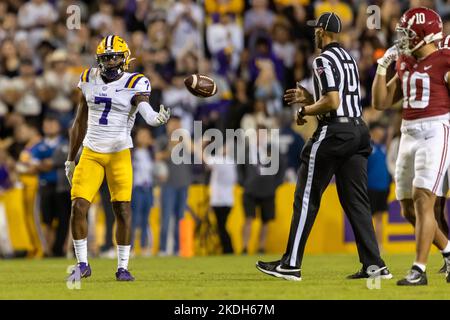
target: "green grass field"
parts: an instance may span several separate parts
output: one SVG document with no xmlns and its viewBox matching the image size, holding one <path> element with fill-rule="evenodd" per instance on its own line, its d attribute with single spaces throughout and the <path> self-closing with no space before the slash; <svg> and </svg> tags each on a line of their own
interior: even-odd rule
<svg viewBox="0 0 450 320">
<path fill-rule="evenodd" d="M 257 259 L 270 260 L 279 256 L 228 256 L 198 257 L 190 259 L 174 258 L 138 258 L 131 260 L 130 269 L 136 278 L 134 283 L 116 283 L 114 275 L 117 260 L 95 259 L 90 260 L 94 275 L 82 282 L 80 290 L 68 290 L 65 281 L 65 270 L 73 261 L 62 259 L 32 260 L 14 260 L 0 261 L 0 299 L 218 299 L 222 300 L 233 299 L 450 299 L 450 284 L 446 283 L 443 275 L 436 272 L 442 264 L 441 255 L 435 254 L 430 259 L 428 270 L 429 285 L 425 287 L 397 287 L 394 282 L 405 275 L 414 255 L 390 255 L 384 256 L 395 278 L 391 280 L 383 280 L 379 290 L 371 290 L 367 289 L 365 280 L 345 280 L 346 275 L 357 270 L 359 266 L 357 257 L 353 255 L 314 255 L 305 257 L 301 282 L 291 282 L 267 276 L 259 272 L 254 266 Z"/>
</svg>

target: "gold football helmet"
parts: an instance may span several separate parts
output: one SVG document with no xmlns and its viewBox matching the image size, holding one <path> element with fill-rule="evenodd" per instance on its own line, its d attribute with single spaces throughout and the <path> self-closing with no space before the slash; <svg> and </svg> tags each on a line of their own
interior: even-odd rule
<svg viewBox="0 0 450 320">
<path fill-rule="evenodd" d="M 109 35 L 102 39 L 97 47 L 96 53 L 96 57 L 101 73 L 101 75 L 109 80 L 114 80 L 118 78 L 124 71 L 128 69 L 131 58 L 131 52 L 126 42 L 119 36 L 113 35 Z"/>
</svg>

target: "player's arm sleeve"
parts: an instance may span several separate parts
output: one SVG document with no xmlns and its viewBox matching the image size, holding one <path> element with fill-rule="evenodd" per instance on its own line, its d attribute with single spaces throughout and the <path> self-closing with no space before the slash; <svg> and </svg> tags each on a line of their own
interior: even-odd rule
<svg viewBox="0 0 450 320">
<path fill-rule="evenodd" d="M 158 112 L 154 111 L 153 107 L 146 101 L 139 101 L 137 105 L 138 110 L 139 114 L 143 117 L 147 124 L 151 125 L 152 126 L 158 126 L 159 124 L 157 120 Z"/>
<path fill-rule="evenodd" d="M 331 91 L 339 91 L 339 82 L 338 73 L 335 67 L 333 67 L 329 60 L 319 56 L 314 60 L 313 65 L 313 71 L 315 75 L 319 81 L 319 85 L 322 96 L 323 95 Z"/>
</svg>

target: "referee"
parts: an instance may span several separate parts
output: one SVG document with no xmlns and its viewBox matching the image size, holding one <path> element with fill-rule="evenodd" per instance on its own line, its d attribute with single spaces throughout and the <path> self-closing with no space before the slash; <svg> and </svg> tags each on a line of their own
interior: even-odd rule
<svg viewBox="0 0 450 320">
<path fill-rule="evenodd" d="M 321 54 L 313 60 L 314 88 L 314 97 L 297 83 L 297 88 L 286 90 L 285 99 L 290 105 L 299 103 L 301 106 L 297 113 L 297 125 L 306 123 L 305 116 L 317 116 L 319 124 L 317 129 L 302 151 L 301 161 L 295 193 L 290 233 L 286 251 L 281 260 L 270 262 L 257 262 L 256 267 L 264 273 L 289 280 L 301 280 L 301 265 L 306 243 L 318 212 L 322 195 L 334 174 L 340 202 L 351 224 L 354 232 L 362 269 L 348 278 L 352 279 L 369 277 L 371 273 L 388 279 L 392 276 L 381 258 L 373 226 L 367 188 L 367 159 L 371 152 L 369 130 L 361 118 L 360 87 L 358 70 L 356 62 L 337 42 L 338 34 L 342 28 L 340 19 L 335 13 L 325 13 L 316 21 L 308 21 L 308 25 L 315 28 L 315 43 Z"/>
</svg>

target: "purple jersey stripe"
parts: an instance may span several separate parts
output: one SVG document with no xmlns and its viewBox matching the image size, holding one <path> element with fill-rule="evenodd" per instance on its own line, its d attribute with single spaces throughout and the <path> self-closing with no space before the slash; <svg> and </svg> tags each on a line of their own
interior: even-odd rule
<svg viewBox="0 0 450 320">
<path fill-rule="evenodd" d="M 143 75 L 142 75 L 138 77 L 137 78 L 132 86 L 132 88 L 135 88 L 137 83 L 139 82 L 139 80 L 143 78 Z"/>
<path fill-rule="evenodd" d="M 137 75 L 139 73 L 135 73 L 131 75 L 127 81 L 125 85 L 125 88 L 127 88 L 129 84 L 133 78 L 133 77 Z"/>
<path fill-rule="evenodd" d="M 89 68 L 86 76 L 86 82 L 89 82 L 89 76 L 92 68 Z"/>
</svg>

